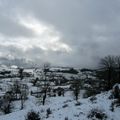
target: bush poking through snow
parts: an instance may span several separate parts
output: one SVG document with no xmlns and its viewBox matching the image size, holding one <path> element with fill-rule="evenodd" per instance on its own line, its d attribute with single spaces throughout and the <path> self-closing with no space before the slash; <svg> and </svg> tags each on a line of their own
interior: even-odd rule
<svg viewBox="0 0 120 120">
<path fill-rule="evenodd" d="M 114 100 L 111 104 L 110 109 L 112 111 L 114 111 L 115 107 L 119 107 L 120 105 L 120 99 L 118 99 Z"/>
<path fill-rule="evenodd" d="M 47 119 L 51 113 L 52 115 L 52 112 L 50 108 L 49 107 L 46 111 L 47 113 L 46 112 Z"/>
<path fill-rule="evenodd" d="M 81 104 L 82 103 L 79 102 L 75 103 L 75 106 L 80 106 Z"/>
<path fill-rule="evenodd" d="M 63 109 L 64 108 L 68 107 L 68 104 L 64 104 L 66 105 L 63 105 Z"/>
<path fill-rule="evenodd" d="M 114 88 L 113 93 L 115 99 L 119 99 L 120 97 L 120 90 L 117 84 Z"/>
<path fill-rule="evenodd" d="M 4 114 L 8 114 L 11 113 L 12 106 L 11 101 L 11 97 L 9 93 L 6 93 L 3 98 L 2 100 L 1 98 L 1 104 L 0 109 Z"/>
<path fill-rule="evenodd" d="M 81 84 L 80 80 L 74 80 L 71 86 L 72 90 L 73 90 L 73 94 L 77 102 L 80 92 Z"/>
<path fill-rule="evenodd" d="M 93 120 L 106 120 L 107 119 L 107 115 L 101 110 L 97 109 L 92 109 L 88 115 L 87 117 L 92 119 Z"/>
<path fill-rule="evenodd" d="M 36 84 L 39 80 L 39 78 L 37 78 L 33 80 L 30 82 L 34 85 L 32 86 L 36 86 Z"/>
<path fill-rule="evenodd" d="M 4 114 L 8 114 L 11 113 L 11 103 L 7 103 L 6 105 L 2 106 L 1 110 Z"/>
<path fill-rule="evenodd" d="M 88 89 L 88 91 L 87 89 L 83 96 L 83 98 L 87 98 L 95 95 L 98 94 L 96 90 L 92 89 Z"/>
<path fill-rule="evenodd" d="M 97 97 L 96 96 L 92 96 L 91 98 L 90 96 L 90 100 L 92 103 L 96 103 Z"/>
<path fill-rule="evenodd" d="M 68 116 L 67 118 L 66 116 L 64 120 L 68 120 Z"/>
<path fill-rule="evenodd" d="M 39 112 L 37 113 L 33 111 L 29 112 L 28 113 L 26 119 L 27 120 L 40 120 Z"/>
<path fill-rule="evenodd" d="M 61 91 L 58 91 L 58 96 L 61 96 L 62 95 Z"/>
<path fill-rule="evenodd" d="M 114 102 L 112 102 L 110 108 L 111 111 L 114 112 Z"/>
</svg>

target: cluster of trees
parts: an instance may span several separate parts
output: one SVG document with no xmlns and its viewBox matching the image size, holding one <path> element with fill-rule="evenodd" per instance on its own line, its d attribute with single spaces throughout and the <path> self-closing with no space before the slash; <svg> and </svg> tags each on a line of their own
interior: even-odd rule
<svg viewBox="0 0 120 120">
<path fill-rule="evenodd" d="M 57 72 L 68 73 L 74 74 L 78 74 L 78 71 L 73 68 L 70 68 L 67 70 L 68 69 L 64 70 L 57 70 Z"/>
<path fill-rule="evenodd" d="M 110 90 L 113 86 L 114 85 L 117 83 L 120 83 L 120 56 L 107 56 L 103 58 L 102 58 L 100 62 L 100 67 L 99 65 L 100 70 L 97 71 L 98 75 L 98 76 L 100 79 L 104 79 L 106 84 L 105 83 L 106 87 L 106 90 Z"/>
<path fill-rule="evenodd" d="M 25 100 L 27 99 L 28 93 L 28 87 L 27 85 L 22 83 L 23 77 L 23 73 L 24 69 L 23 68 L 19 68 L 18 75 L 19 73 L 19 79 L 21 80 L 16 79 L 13 83 L 14 84 L 11 84 L 10 88 L 6 91 L 5 95 L 0 99 L 0 110 L 4 112 L 6 114 L 10 113 L 11 111 L 11 106 L 13 101 L 20 100 L 21 102 L 21 109 L 23 109 Z"/>
<path fill-rule="evenodd" d="M 4 97 L 0 99 L 0 111 L 1 111 L 5 114 L 7 114 L 11 112 L 11 108 L 12 104 L 11 97 L 9 93 L 10 92 L 6 92 L 4 96 L 2 96 Z"/>
<path fill-rule="evenodd" d="M 98 93 L 102 90 L 109 90 L 113 88 L 113 87 L 116 83 L 120 84 L 120 56 L 114 56 L 110 55 L 108 56 L 103 57 L 105 58 L 100 59 L 99 65 L 99 69 L 95 70 L 87 69 L 82 69 L 81 72 L 82 72 L 86 71 L 90 71 L 92 73 L 98 73 L 94 76 L 98 77 L 95 79 L 97 80 L 93 82 L 92 79 L 94 78 L 89 79 L 89 82 L 92 82 L 92 84 L 91 88 L 87 90 L 88 89 L 86 89 L 88 96 L 90 96 Z M 77 80 L 74 80 L 71 86 L 75 97 L 76 99 L 77 100 L 80 93 L 81 86 L 80 81 L 83 79 L 79 80 L 81 79 Z M 118 93 L 119 90 L 116 90 L 115 93 L 116 94 L 120 97 Z M 86 72 L 87 76 L 89 74 Z M 86 79 L 83 81 L 86 81 L 87 77 Z M 99 90 L 96 89 L 98 88 Z M 96 85 L 93 85 L 94 84 Z"/>
<path fill-rule="evenodd" d="M 24 107 L 24 103 L 27 98 L 28 94 L 28 88 L 26 84 L 21 84 L 20 82 L 16 81 L 15 82 L 11 87 L 10 90 L 7 91 L 3 97 L 1 97 L 0 102 L 0 109 L 3 113 L 7 114 L 11 112 L 12 102 L 18 100 L 22 101 L 21 102 L 21 109 L 25 108 Z"/>
</svg>

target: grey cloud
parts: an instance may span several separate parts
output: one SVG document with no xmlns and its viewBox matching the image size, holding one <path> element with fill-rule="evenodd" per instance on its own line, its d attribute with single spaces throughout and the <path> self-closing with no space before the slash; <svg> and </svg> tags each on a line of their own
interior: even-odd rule
<svg viewBox="0 0 120 120">
<path fill-rule="evenodd" d="M 1 15 L 0 18 L 0 33 L 6 36 L 11 37 L 22 37 L 20 36 L 28 37 L 32 37 L 33 35 L 32 31 L 31 31 L 23 26 L 16 23 L 14 20 L 15 19 L 13 15 L 13 18 L 11 18 L 4 16 Z"/>
<path fill-rule="evenodd" d="M 64 53 L 60 51 L 54 52 L 56 51 L 51 51 L 47 52 L 47 53 L 39 48 L 35 47 L 31 49 L 29 49 L 26 53 L 21 50 L 16 51 L 22 56 L 36 60 L 38 64 L 40 60 L 41 62 L 48 61 L 52 63 L 64 65 L 83 66 L 92 66 L 96 64 L 99 58 L 109 54 L 113 54 L 118 55 L 120 50 L 119 46 L 120 42 L 120 1 L 118 0 L 81 0 L 39 0 L 13 0 L 2 2 L 4 1 L 0 0 L 1 4 L 0 13 L 1 14 L 0 19 L 0 32 L 6 36 L 12 36 L 16 37 L 25 36 L 31 38 L 33 35 L 31 31 L 23 26 L 19 25 L 19 24 L 14 22 L 14 17 L 17 17 L 18 15 L 25 16 L 29 15 L 34 17 L 41 21 L 49 24 L 53 26 L 62 34 L 62 39 L 60 39 L 71 47 L 72 51 L 71 53 Z M 13 50 L 11 54 L 17 55 Z M 7 16 L 8 17 L 4 17 L 4 15 Z M 8 47 L 4 49 L 9 49 Z"/>
</svg>

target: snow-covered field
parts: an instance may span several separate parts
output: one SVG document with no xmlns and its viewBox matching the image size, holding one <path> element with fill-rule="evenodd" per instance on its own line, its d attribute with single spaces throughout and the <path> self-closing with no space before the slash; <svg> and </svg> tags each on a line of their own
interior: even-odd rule
<svg viewBox="0 0 120 120">
<path fill-rule="evenodd" d="M 67 116 L 69 120 L 89 120 L 87 116 L 88 116 L 89 112 L 93 109 L 98 109 L 104 112 L 107 116 L 107 120 L 119 120 L 120 110 L 120 108 L 119 107 L 114 110 L 116 111 L 112 112 L 110 109 L 110 107 L 112 100 L 109 100 L 110 92 L 103 93 L 96 96 L 97 99 L 93 102 L 90 101 L 90 98 L 86 99 L 80 98 L 78 101 L 81 103 L 77 105 L 75 104 L 79 102 L 77 102 L 73 99 L 72 94 L 73 93 L 67 92 L 65 95 L 65 97 L 51 97 L 47 98 L 47 102 L 46 102 L 45 106 L 41 105 L 40 100 L 35 98 L 36 97 L 30 96 L 29 95 L 29 99 L 25 102 L 25 106 L 23 110 L 19 111 L 20 104 L 18 101 L 16 104 L 16 112 L 11 113 L 7 115 L 2 115 L 0 116 L 0 120 L 25 120 L 25 117 L 29 111 L 33 110 L 39 112 L 40 115 L 42 120 L 64 120 Z M 49 107 L 50 108 L 52 112 L 47 119 L 46 115 L 46 111 Z"/>
<path fill-rule="evenodd" d="M 96 110 L 100 111 L 106 115 L 106 120 L 119 120 L 120 111 L 120 107 L 118 107 L 114 106 L 114 111 L 111 111 L 111 105 L 113 101 L 113 99 L 109 99 L 110 95 L 111 95 L 111 91 L 106 92 L 102 92 L 102 93 L 92 97 L 87 98 L 83 98 L 84 90 L 80 90 L 79 100 L 78 98 L 77 102 L 73 96 L 73 92 L 67 90 L 64 95 L 65 96 L 59 96 L 53 97 L 47 96 L 46 100 L 45 105 L 42 105 L 42 97 L 34 97 L 36 96 L 29 94 L 32 92 L 30 91 L 36 92 L 38 91 L 37 86 L 33 86 L 33 85 L 31 82 L 32 79 L 35 79 L 33 78 L 26 78 L 21 82 L 27 85 L 29 90 L 28 99 L 25 101 L 24 106 L 24 107 L 21 111 L 21 101 L 19 100 L 11 102 L 13 107 L 11 113 L 7 114 L 6 115 L 1 112 L 0 113 L 0 120 L 25 120 L 27 113 L 33 110 L 34 111 L 39 112 L 39 114 L 41 118 L 41 120 L 96 120 L 98 119 L 96 118 L 90 118 L 88 117 L 91 111 L 93 110 L 98 111 Z M 9 88 L 8 86 L 13 84 L 13 81 L 16 79 L 20 79 L 18 78 L 7 78 L 5 79 L 1 79 L 0 82 L 0 88 L 1 88 L 0 92 L 0 96 L 2 96 Z M 60 87 L 64 89 L 66 89 L 70 87 L 70 86 L 66 84 L 65 86 L 61 85 L 57 86 L 54 86 L 54 89 L 56 89 Z M 71 75 L 73 78 L 73 75 L 63 73 L 65 74 L 63 75 L 67 77 L 65 78 L 71 78 Z M 32 73 L 33 74 L 35 74 L 34 77 L 38 76 L 31 70 L 25 70 Z M 47 110 L 50 109 L 51 112 L 48 116 L 47 114 Z M 97 120 L 102 120 L 103 119 L 99 119 Z"/>
</svg>

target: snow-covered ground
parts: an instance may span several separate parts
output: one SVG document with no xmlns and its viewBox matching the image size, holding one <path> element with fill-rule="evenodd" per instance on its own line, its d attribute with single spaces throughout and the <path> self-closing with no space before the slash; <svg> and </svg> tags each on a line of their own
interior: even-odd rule
<svg viewBox="0 0 120 120">
<path fill-rule="evenodd" d="M 25 120 L 25 117 L 29 111 L 33 110 L 37 112 L 39 112 L 40 115 L 42 120 L 64 120 L 67 116 L 68 118 L 68 120 L 89 120 L 87 116 L 88 116 L 89 112 L 93 109 L 98 109 L 104 112 L 107 116 L 107 120 L 119 120 L 120 111 L 120 107 L 117 107 L 113 113 L 110 109 L 110 108 L 112 100 L 108 99 L 110 95 L 110 91 L 108 92 L 102 93 L 96 96 L 97 99 L 92 102 L 91 100 L 90 102 L 90 98 L 84 99 L 85 98 L 80 98 L 78 101 L 81 103 L 77 105 L 75 104 L 79 102 L 76 102 L 74 99 L 71 92 L 67 92 L 64 97 L 51 97 L 47 98 L 46 104 L 44 105 L 45 106 L 41 105 L 40 99 L 38 99 L 32 96 L 29 96 L 28 100 L 25 103 L 24 109 L 23 110 L 19 110 L 20 106 L 20 104 L 21 103 L 17 102 L 13 104 L 16 106 L 16 112 L 11 113 L 7 115 L 2 115 L 0 116 L 0 120 Z M 52 112 L 47 119 L 46 115 L 46 111 L 49 107 L 50 108 Z"/>
<path fill-rule="evenodd" d="M 111 105 L 113 101 L 113 99 L 109 99 L 110 95 L 111 95 L 111 91 L 106 92 L 102 92 L 102 93 L 97 95 L 93 97 L 85 98 L 83 98 L 83 93 L 84 95 L 85 90 L 80 90 L 80 95 L 78 101 L 77 101 L 74 99 L 72 91 L 67 90 L 67 91 L 64 96 L 48 97 L 47 95 L 46 101 L 44 107 L 42 104 L 42 97 L 37 98 L 37 97 L 30 95 L 31 91 L 33 92 L 37 92 L 38 90 L 37 86 L 33 86 L 33 85 L 31 82 L 32 79 L 35 79 L 38 75 L 31 69 L 27 70 L 25 70 L 26 72 L 34 74 L 34 78 L 33 77 L 27 78 L 23 78 L 25 79 L 21 82 L 27 85 L 29 89 L 29 93 L 28 98 L 25 102 L 24 104 L 24 108 L 23 110 L 19 110 L 21 109 L 21 101 L 16 101 L 12 102 L 12 107 L 13 105 L 12 111 L 11 113 L 6 115 L 1 112 L 0 113 L 0 120 L 25 120 L 26 117 L 28 112 L 29 112 L 32 110 L 33 110 L 40 113 L 39 114 L 41 118 L 41 120 L 65 120 L 65 118 L 69 120 L 97 120 L 96 118 L 92 119 L 88 118 L 89 113 L 93 110 L 97 110 L 101 111 L 106 114 L 107 117 L 106 120 L 119 120 L 120 111 L 120 107 L 116 107 L 115 105 L 115 108 L 113 112 L 111 110 Z M 12 85 L 15 80 L 20 78 L 7 78 L 3 79 L 0 79 L 0 96 L 3 96 L 4 94 L 9 88 L 8 86 Z M 66 73 L 62 73 L 62 75 L 69 79 L 74 76 L 75 77 L 77 77 L 77 75 L 70 74 Z M 70 85 L 65 84 L 65 85 L 54 86 L 53 85 L 54 89 L 60 87 L 64 89 L 69 88 L 70 88 Z M 51 113 L 48 117 L 47 115 L 47 111 L 50 107 Z"/>
</svg>

